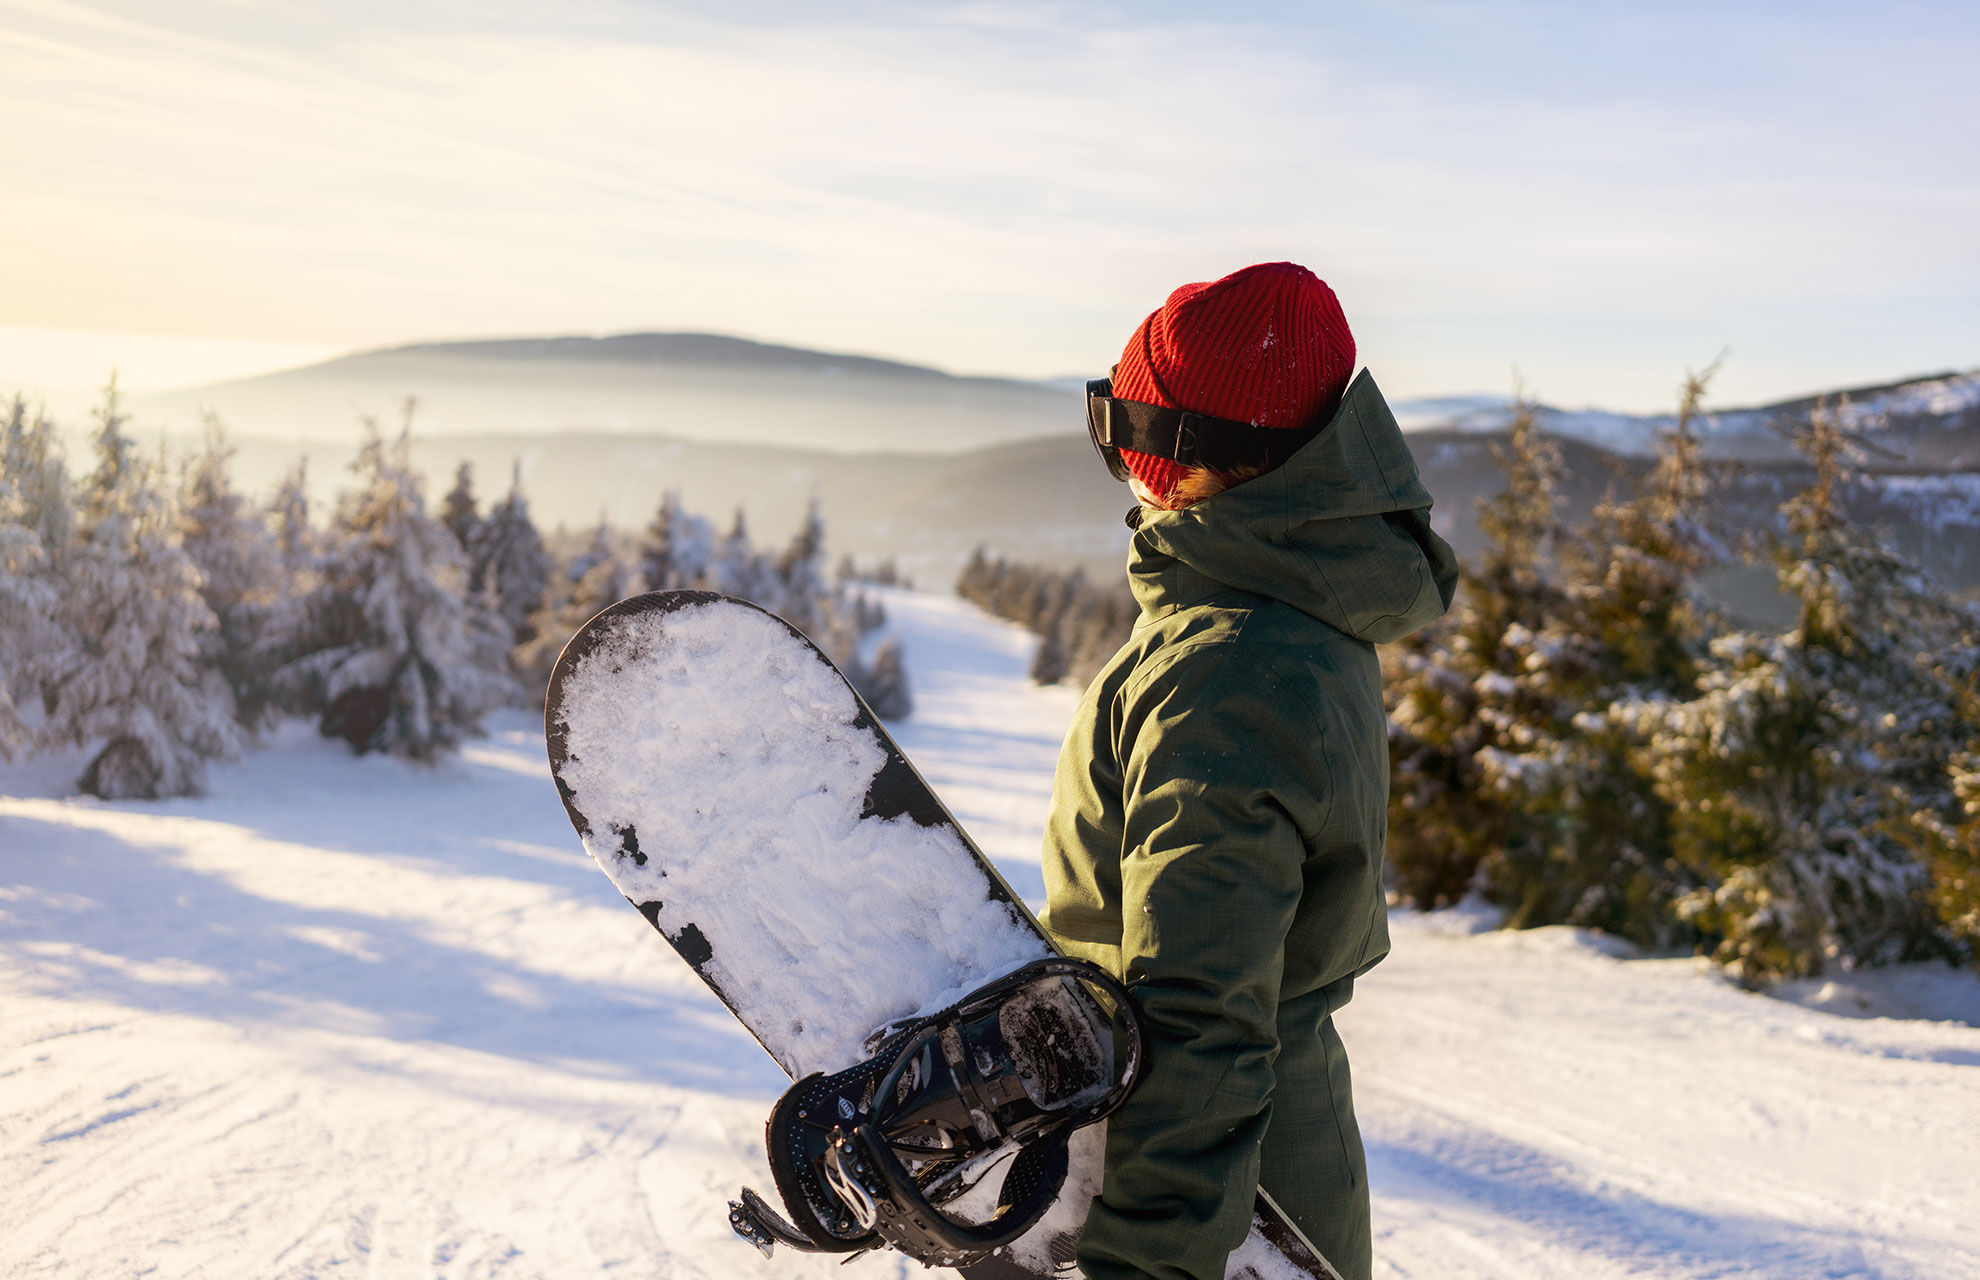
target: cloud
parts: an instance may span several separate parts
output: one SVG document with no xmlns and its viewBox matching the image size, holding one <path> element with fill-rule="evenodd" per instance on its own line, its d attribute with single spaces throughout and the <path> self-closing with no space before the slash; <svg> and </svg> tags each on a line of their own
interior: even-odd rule
<svg viewBox="0 0 1980 1280">
<path fill-rule="evenodd" d="M 1974 153 L 1980 98 L 1958 66 L 1974 52 L 1972 21 L 1938 13 L 1932 34 L 1829 7 L 1533 5 L 1282 6 L 1212 22 L 1180 6 L 1028 5 L 713 6 L 585 0 L 558 6 L 0 1 L 0 114 L 25 126 L 0 133 L 2 322 L 354 344 L 454 334 L 702 327 L 982 370 L 1046 374 L 1104 365 L 1137 317 L 1177 284 L 1270 256 L 1304 260 L 1335 283 L 1364 334 L 1363 351 L 1416 391 L 1500 384 L 1516 360 L 1555 398 L 1660 399 L 1680 367 L 1733 345 L 1728 388 L 1898 372 L 1865 358 L 1972 364 L 1980 319 L 1943 325 L 1947 305 L 1980 296 L 1980 178 L 1945 157 Z M 1770 347 L 1768 324 L 1813 310 L 1835 317 L 1827 337 Z"/>
</svg>

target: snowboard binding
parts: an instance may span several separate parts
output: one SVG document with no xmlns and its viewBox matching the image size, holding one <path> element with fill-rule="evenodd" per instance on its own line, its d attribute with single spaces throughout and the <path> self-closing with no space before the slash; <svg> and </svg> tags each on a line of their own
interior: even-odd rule
<svg viewBox="0 0 1980 1280">
<path fill-rule="evenodd" d="M 747 1187 L 730 1207 L 730 1226 L 768 1257 L 777 1243 L 803 1252 L 856 1253 L 889 1245 L 930 1266 L 968 1266 L 1024 1235 L 1054 1202 L 1067 1177 L 1069 1135 L 1113 1112 L 1137 1081 L 1144 1048 L 1139 1020 L 1126 988 L 1094 964 L 1056 957 L 1029 963 L 931 1016 L 886 1029 L 868 1060 L 835 1075 L 814 1074 L 796 1082 L 774 1106 L 766 1128 L 766 1150 L 788 1220 Z M 1005 1156 L 1010 1158 L 994 1211 L 981 1222 L 962 1221 L 941 1209 L 974 1188 Z"/>
</svg>

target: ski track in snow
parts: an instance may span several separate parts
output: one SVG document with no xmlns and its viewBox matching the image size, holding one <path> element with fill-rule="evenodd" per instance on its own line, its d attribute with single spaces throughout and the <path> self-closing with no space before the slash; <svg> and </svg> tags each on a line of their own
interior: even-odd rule
<svg viewBox="0 0 1980 1280">
<path fill-rule="evenodd" d="M 558 805 L 531 719 L 510 713 L 454 761 L 433 770 L 362 758 L 291 724 L 264 750 L 215 772 L 207 799 L 111 805 L 66 796 L 80 758 L 40 759 L 0 772 L 0 1277 L 661 1277 L 667 1279 L 926 1275 L 901 1259 L 761 1258 L 728 1234 L 724 1202 L 744 1180 L 765 1190 L 760 1124 L 784 1077 L 584 856 Z M 1920 971 L 1789 1002 L 1738 992 L 1690 958 L 1633 960 L 1574 930 L 1475 935 L 1463 913 L 1395 917 L 1396 948 L 1341 1016 L 1370 1160 L 1380 1277 L 1434 1279 L 1980 1277 L 1980 1027 L 1836 1014 L 1878 998 L 1980 1012 L 1980 982 Z M 1040 898 L 1037 840 L 1073 691 L 1027 686 L 1028 638 L 952 599 L 894 594 L 885 601 L 907 648 L 917 707 L 897 738 L 1022 895 Z"/>
</svg>

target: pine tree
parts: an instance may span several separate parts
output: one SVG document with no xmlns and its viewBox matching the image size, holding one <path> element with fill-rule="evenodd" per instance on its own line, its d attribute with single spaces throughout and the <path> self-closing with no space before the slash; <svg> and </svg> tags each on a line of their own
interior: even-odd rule
<svg viewBox="0 0 1980 1280">
<path fill-rule="evenodd" d="M 526 643 L 534 634 L 530 620 L 541 606 L 553 567 L 540 535 L 529 516 L 527 501 L 520 488 L 521 462 L 517 462 L 509 493 L 495 505 L 473 534 L 470 546 L 470 592 L 488 594 L 495 611 L 509 629 L 512 645 Z"/>
<path fill-rule="evenodd" d="M 59 565 L 67 560 L 70 525 L 67 477 L 52 425 L 17 396 L 0 417 L 0 759 L 11 759 L 31 745 L 36 735 L 22 709 L 40 701 L 39 670 L 47 655 L 61 648 Z"/>
<path fill-rule="evenodd" d="M 232 692 L 237 721 L 251 734 L 270 725 L 277 707 L 264 662 L 263 633 L 282 593 L 280 549 L 260 513 L 232 488 L 228 471 L 232 452 L 218 418 L 208 415 L 204 447 L 188 471 L 179 507 L 179 529 L 183 547 L 200 573 L 200 592 L 218 625 L 204 636 L 204 661 L 219 672 Z"/>
<path fill-rule="evenodd" d="M 648 530 L 640 554 L 640 573 L 646 592 L 669 590 L 691 585 L 689 581 L 677 571 L 675 546 L 681 515 L 678 497 L 673 491 L 665 493 Z"/>
<path fill-rule="evenodd" d="M 712 527 L 704 518 L 684 512 L 676 493 L 666 492 L 642 543 L 639 556 L 640 577 L 646 591 L 677 589 L 720 589 L 716 542 Z"/>
<path fill-rule="evenodd" d="M 901 644 L 896 638 L 888 638 L 879 642 L 870 661 L 860 657 L 860 647 L 855 641 L 849 653 L 831 655 L 850 683 L 876 715 L 886 720 L 908 719 L 912 712 L 912 701 Z"/>
<path fill-rule="evenodd" d="M 748 531 L 744 509 L 739 505 L 735 510 L 730 529 L 717 546 L 713 564 L 713 581 L 710 588 L 724 594 L 758 603 L 768 603 L 774 608 L 777 585 L 773 572 L 754 551 Z"/>
<path fill-rule="evenodd" d="M 564 645 L 591 617 L 627 596 L 629 575 L 625 565 L 609 547 L 609 532 L 602 521 L 590 549 L 579 556 L 565 574 L 556 575 L 545 596 L 545 606 L 533 619 L 533 634 L 514 648 L 510 659 L 525 689 L 535 700 L 535 705 L 541 708 L 551 672 Z"/>
<path fill-rule="evenodd" d="M 357 752 L 382 751 L 426 761 L 476 731 L 485 712 L 516 693 L 507 671 L 507 641 L 490 616 L 465 598 L 465 566 L 458 541 L 445 525 L 427 514 L 419 481 L 410 462 L 410 405 L 406 429 L 389 445 L 374 422 L 367 422 L 367 438 L 352 468 L 359 485 L 341 494 L 316 588 L 292 618 L 301 631 L 286 638 L 283 646 L 296 655 L 281 672 L 299 705 L 317 714 L 324 735 L 344 738 Z"/>
<path fill-rule="evenodd" d="M 594 567 L 617 557 L 616 542 L 613 533 L 602 511 L 594 529 L 590 543 L 573 561 L 565 572 L 569 580 L 574 582 L 582 580 Z"/>
<path fill-rule="evenodd" d="M 1126 583 L 1115 582 L 1104 588 L 1089 583 L 1081 569 L 1063 573 L 993 558 L 978 546 L 960 573 L 955 588 L 958 595 L 991 613 L 1025 625 L 1041 638 L 1030 673 L 1037 683 L 1050 684 L 1069 677 L 1081 684 L 1089 683 L 1129 639 L 1140 609 Z"/>
<path fill-rule="evenodd" d="M 48 657 L 41 670 L 51 740 L 76 746 L 103 742 L 78 783 L 85 791 L 106 798 L 153 798 L 197 792 L 207 761 L 235 754 L 240 740 L 226 683 L 202 660 L 202 638 L 216 627 L 215 619 L 199 593 L 199 571 L 177 541 L 173 511 L 158 482 L 157 468 L 135 452 L 113 379 L 96 414 L 97 467 L 83 488 L 77 543 L 66 570 L 60 610 L 72 643 Z"/>
<path fill-rule="evenodd" d="M 1980 966 L 1980 619 L 1968 615 L 1964 640 L 1937 665 L 1937 672 L 1954 691 L 1962 746 L 1946 760 L 1948 797 L 1941 803 L 1919 805 L 1892 828 L 1892 834 L 1915 852 L 1928 873 L 1927 900 L 1943 931 L 1951 957 Z"/>
<path fill-rule="evenodd" d="M 1555 493 L 1563 467 L 1557 447 L 1539 433 L 1532 403 L 1516 396 L 1508 442 L 1494 451 L 1507 480 L 1505 490 L 1478 503 L 1486 553 L 1461 584 L 1457 608 L 1447 618 L 1397 647 L 1395 678 L 1389 681 L 1391 776 L 1388 854 L 1396 886 L 1407 901 L 1424 908 L 1453 904 L 1482 881 L 1487 884 L 1502 859 L 1541 856 L 1556 821 L 1537 800 L 1550 788 L 1562 762 L 1562 734 L 1571 719 L 1552 669 L 1565 655 L 1555 652 L 1550 625 L 1560 612 L 1559 591 L 1548 578 L 1558 531 Z"/>
<path fill-rule="evenodd" d="M 458 465 L 453 487 L 443 499 L 441 521 L 454 535 L 463 554 L 471 555 L 482 522 L 473 492 L 473 466 L 468 460 L 462 460 Z"/>
<path fill-rule="evenodd" d="M 781 617 L 809 635 L 820 629 L 824 610 L 832 595 L 824 570 L 825 530 L 818 503 L 814 498 L 808 505 L 805 517 L 791 541 L 775 561 L 772 575 L 776 586 L 774 602 L 766 601 Z"/>
<path fill-rule="evenodd" d="M 307 457 L 299 460 L 282 481 L 269 505 L 268 514 L 273 527 L 277 556 L 285 574 L 292 579 L 314 572 L 318 538 L 311 524 L 311 511 L 307 488 Z"/>
<path fill-rule="evenodd" d="M 1657 462 L 1633 499 L 1599 503 L 1589 529 L 1565 544 L 1561 567 L 1566 580 L 1556 618 L 1538 633 L 1523 662 L 1524 679 L 1545 685 L 1558 701 L 1549 768 L 1535 772 L 1517 800 L 1528 835 L 1487 861 L 1491 897 L 1506 908 L 1511 927 L 1561 923 L 1602 929 L 1650 946 L 1689 940 L 1689 931 L 1673 910 L 1674 900 L 1697 883 L 1671 853 L 1669 811 L 1643 762 L 1637 729 L 1645 702 L 1656 705 L 1691 696 L 1708 631 L 1689 589 L 1690 576 L 1722 555 L 1702 520 L 1706 483 L 1696 426 L 1715 363 L 1684 382 L 1674 427 L 1660 436 Z"/>
<path fill-rule="evenodd" d="M 1777 553 L 1779 583 L 1799 605 L 1797 625 L 1783 634 L 1729 633 L 1714 639 L 1696 697 L 1656 709 L 1646 754 L 1671 813 L 1673 851 L 1701 882 L 1677 906 L 1707 937 L 1716 940 L 1715 958 L 1748 983 L 1939 953 L 1945 939 L 1927 903 L 1928 878 L 1903 833 L 1915 813 L 1949 809 L 1948 779 L 1958 720 L 1952 693 L 1930 668 L 1930 659 L 1956 647 L 1969 622 L 1906 561 L 1848 519 L 1843 508 L 1847 444 L 1834 413 L 1823 407 L 1814 413 L 1795 441 L 1814 468 L 1814 480 L 1784 506 L 1789 535 Z"/>
<path fill-rule="evenodd" d="M 307 485 L 307 458 L 299 459 L 281 481 L 266 510 L 276 564 L 275 595 L 262 624 L 256 647 L 250 659 L 278 713 L 318 715 L 322 708 L 307 701 L 305 682 L 299 682 L 288 668 L 313 643 L 324 623 L 313 615 L 321 601 L 324 533 L 313 527 Z"/>
<path fill-rule="evenodd" d="M 1059 626 L 1055 625 L 1041 636 L 1028 672 L 1034 682 L 1041 685 L 1055 684 L 1064 679 L 1069 672 L 1069 662 L 1065 644 Z"/>
</svg>

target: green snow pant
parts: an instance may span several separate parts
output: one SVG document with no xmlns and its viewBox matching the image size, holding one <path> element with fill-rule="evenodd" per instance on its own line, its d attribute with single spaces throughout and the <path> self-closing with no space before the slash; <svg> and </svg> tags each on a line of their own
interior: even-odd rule
<svg viewBox="0 0 1980 1280">
<path fill-rule="evenodd" d="M 1371 1224 L 1364 1151 L 1352 1108 L 1348 1061 L 1331 1013 L 1347 1002 L 1354 979 L 1345 978 L 1278 1006 L 1275 1029 L 1281 1046 L 1272 1064 L 1271 1093 L 1257 1121 L 1239 1120 L 1231 1132 L 1234 1141 L 1243 1142 L 1238 1129 L 1264 1130 L 1257 1142 L 1258 1182 L 1345 1280 L 1370 1280 L 1372 1265 Z M 1081 1243 L 1082 1274 L 1113 1280 L 1182 1280 L 1209 1275 L 1210 1258 L 1198 1255 L 1189 1265 L 1147 1249 L 1149 1228 L 1184 1246 L 1201 1243 L 1185 1215 L 1146 1226 L 1115 1214 L 1107 1222 L 1107 1242 L 1130 1241 L 1139 1252 L 1129 1262 L 1116 1242 L 1095 1248 L 1092 1239 Z M 1109 1124 L 1107 1184 L 1112 1191 L 1118 1178 L 1135 1178 L 1124 1197 L 1170 1194 L 1166 1184 L 1152 1188 L 1149 1179 L 1183 1179 L 1174 1193 L 1197 1201 L 1210 1194 L 1192 1164 L 1150 1163 L 1133 1157 L 1160 1153 L 1169 1128 L 1159 1118 L 1144 1131 L 1121 1125 L 1119 1114 Z M 1249 1220 L 1249 1190 L 1245 1190 L 1244 1219 Z"/>
<path fill-rule="evenodd" d="M 1275 1080 L 1269 1123 L 1261 1148 L 1260 1180 L 1283 1210 L 1346 1280 L 1369 1280 L 1372 1268 L 1371 1218 L 1364 1149 L 1353 1111 L 1347 1055 L 1330 1014 L 1346 1003 L 1354 982 L 1350 977 L 1280 1006 L 1277 1019 L 1281 1048 L 1273 1068 Z"/>
</svg>

